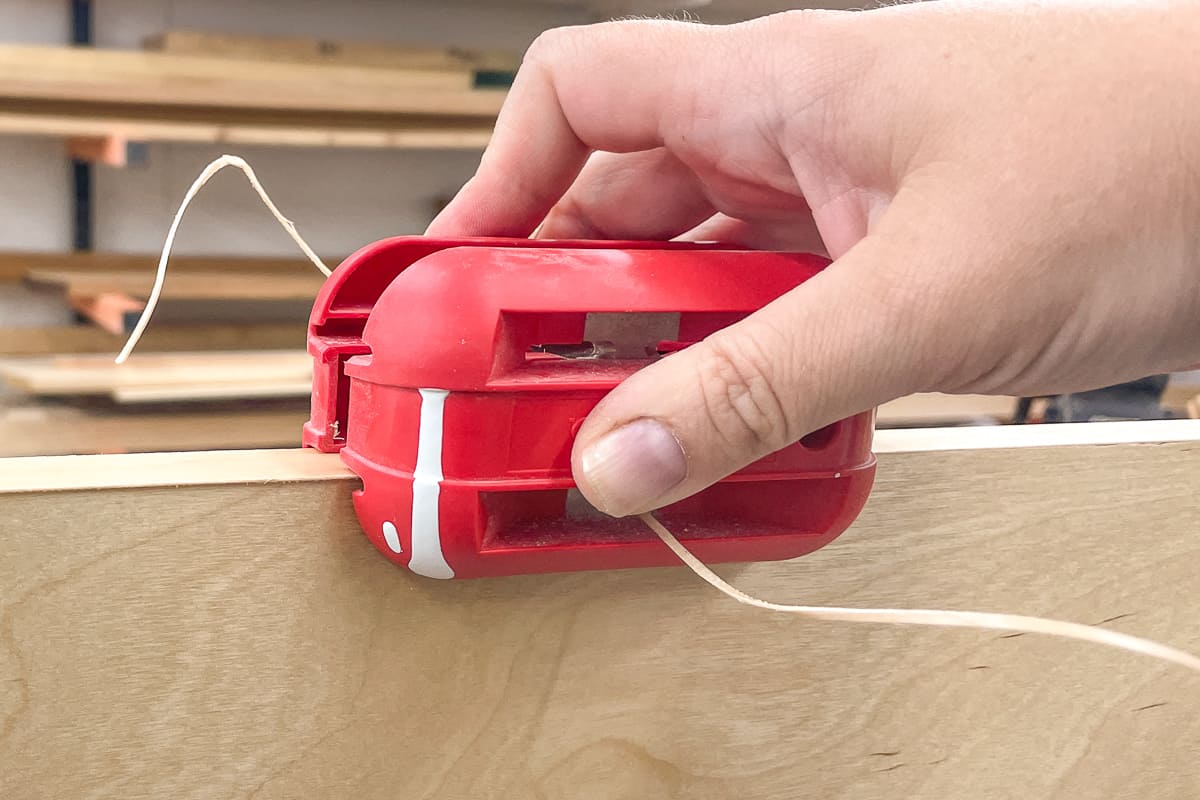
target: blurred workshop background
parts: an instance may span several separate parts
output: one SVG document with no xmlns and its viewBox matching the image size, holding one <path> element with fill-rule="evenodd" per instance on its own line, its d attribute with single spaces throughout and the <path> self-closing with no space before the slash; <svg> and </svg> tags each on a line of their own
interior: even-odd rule
<svg viewBox="0 0 1200 800">
<path fill-rule="evenodd" d="M 544 29 L 631 14 L 685 13 L 703 22 L 727 23 L 799 5 L 766 0 L 616 1 L 595 0 L 415 1 L 218 0 L 202 3 L 144 0 L 0 0 L 0 456 L 293 446 L 306 417 L 310 361 L 304 351 L 304 321 L 321 280 L 238 174 L 230 169 L 216 177 L 194 203 L 177 239 L 172 272 L 156 322 L 132 362 L 119 370 L 110 362 L 144 305 L 165 233 L 185 190 L 205 164 L 226 151 L 244 156 L 311 245 L 332 264 L 366 243 L 391 235 L 419 232 L 474 169 L 523 49 Z M 1183 416 L 1199 413 L 1200 375 L 1157 376 L 1137 384 L 1068 399 L 924 395 L 904 399 L 880 410 L 880 425 L 907 426 Z"/>
</svg>

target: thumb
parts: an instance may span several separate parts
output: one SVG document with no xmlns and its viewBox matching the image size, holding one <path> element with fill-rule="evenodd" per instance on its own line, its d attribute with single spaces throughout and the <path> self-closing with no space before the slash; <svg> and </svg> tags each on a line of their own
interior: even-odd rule
<svg viewBox="0 0 1200 800">
<path fill-rule="evenodd" d="M 930 376 L 922 376 L 920 348 L 903 334 L 921 316 L 918 309 L 905 308 L 898 298 L 921 298 L 920 292 L 889 290 L 885 265 L 911 263 L 890 239 L 868 236 L 820 274 L 743 320 L 636 373 L 607 395 L 581 427 L 573 449 L 573 473 L 583 494 L 597 509 L 617 517 L 641 513 L 678 501 L 823 426 L 918 389 Z"/>
</svg>

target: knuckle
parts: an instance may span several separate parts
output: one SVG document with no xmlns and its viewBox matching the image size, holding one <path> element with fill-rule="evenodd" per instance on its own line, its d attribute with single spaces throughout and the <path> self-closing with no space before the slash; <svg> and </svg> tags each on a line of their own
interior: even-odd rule
<svg viewBox="0 0 1200 800">
<path fill-rule="evenodd" d="M 579 25 L 547 29 L 540 33 L 527 48 L 523 57 L 523 66 L 534 66 L 544 68 L 548 68 L 568 57 L 572 49 L 579 38 L 583 29 Z"/>
<path fill-rule="evenodd" d="M 771 25 L 762 31 L 767 43 L 757 49 L 773 104 L 783 113 L 777 115 L 781 131 L 793 136 L 814 137 L 837 126 L 842 120 L 851 118 L 852 98 L 871 72 L 875 49 L 861 22 L 862 15 L 850 12 L 812 9 L 791 10 L 763 20 Z"/>
<path fill-rule="evenodd" d="M 771 350 L 764 346 L 760 338 L 743 332 L 736 336 L 718 334 L 706 341 L 698 367 L 698 374 L 706 415 L 713 430 L 732 449 L 764 455 L 784 447 L 794 439 L 785 406 L 771 378 Z"/>
</svg>

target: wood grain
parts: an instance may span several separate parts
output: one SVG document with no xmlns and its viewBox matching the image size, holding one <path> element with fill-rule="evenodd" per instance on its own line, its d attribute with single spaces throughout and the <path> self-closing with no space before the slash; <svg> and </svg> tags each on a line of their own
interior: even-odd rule
<svg viewBox="0 0 1200 800">
<path fill-rule="evenodd" d="M 147 38 L 144 43 L 144 49 L 174 54 L 279 61 L 308 64 L 327 64 L 400 69 L 515 71 L 520 66 L 521 54 L 508 51 L 467 49 L 454 47 L 406 45 L 394 43 L 319 39 L 311 37 L 256 36 L 223 32 L 173 29 Z"/>
<path fill-rule="evenodd" d="M 220 406 L 192 409 L 79 407 L 50 405 L 0 407 L 0 457 L 265 448 L 299 446 L 302 427 L 310 415 L 306 405 L 293 403 L 281 406 L 230 408 Z"/>
<path fill-rule="evenodd" d="M 313 300 L 325 280 L 310 264 L 308 270 L 282 274 L 277 271 L 232 272 L 228 270 L 199 271 L 192 270 L 169 274 L 163 286 L 162 300 Z M 155 280 L 155 271 L 133 270 L 118 270 L 104 271 L 92 269 L 66 270 L 34 269 L 27 272 L 26 281 L 36 286 L 60 288 L 73 297 L 89 297 L 107 293 L 119 293 L 143 299 L 149 296 Z"/>
<path fill-rule="evenodd" d="M 470 89 L 471 76 L 463 71 L 398 70 L 329 65 L 312 65 L 116 50 L 16 45 L 1 45 L 0 50 L 0 97 L 71 103 L 108 103 L 131 107 L 193 107 L 343 113 L 496 116 L 504 97 L 504 91 Z"/>
<path fill-rule="evenodd" d="M 277 798 L 743 798 L 1065 800 L 1192 800 L 1200 794 L 1200 685 L 1192 675 L 1104 649 L 1029 637 L 817 624 L 740 607 L 679 569 L 440 583 L 411 577 L 378 557 L 357 529 L 349 497 L 356 483 L 332 457 L 295 453 L 196 454 L 174 465 L 169 456 L 72 459 L 0 464 L 0 487 L 35 468 L 63 476 L 51 492 L 14 491 L 0 498 L 0 796 L 17 798 L 152 797 Z M 1097 623 L 1200 651 L 1200 511 L 1194 480 L 1200 424 L 1133 429 L 1111 422 L 1103 445 L 1053 443 L 1087 438 L 1052 430 L 1027 446 L 906 449 L 881 431 L 879 484 L 859 522 L 832 546 L 795 562 L 721 568 L 747 591 L 778 601 L 1019 611 Z M 168 485 L 203 474 L 206 485 Z"/>
<path fill-rule="evenodd" d="M 881 426 L 899 427 L 965 424 L 998 424 L 1012 421 L 1017 401 L 1014 397 L 967 394 L 955 395 L 936 393 L 920 393 L 897 399 L 881 406 L 877 411 L 877 424 Z"/>
<path fill-rule="evenodd" d="M 353 126 L 293 122 L 267 123 L 194 120 L 165 121 L 155 118 L 139 118 L 131 115 L 71 114 L 65 109 L 57 113 L 17 113 L 0 111 L 0 134 L 62 138 L 85 137 L 141 142 L 169 142 L 296 147 L 322 147 L 370 149 L 427 150 L 482 150 L 491 138 L 493 126 L 487 122 L 459 125 L 420 126 L 408 122 Z"/>
<path fill-rule="evenodd" d="M 92 252 L 40 252 L 0 251 L 0 280 L 13 281 L 24 280 L 30 272 L 55 271 L 82 272 L 133 272 L 153 278 L 159 258 L 159 254 L 135 254 Z M 171 255 L 170 264 L 170 275 L 174 277 L 184 273 L 205 273 L 220 272 L 291 275 L 304 275 L 313 270 L 313 264 L 302 258 Z M 338 264 L 341 258 L 325 258 L 327 263 Z"/>
<path fill-rule="evenodd" d="M 138 353 L 247 349 L 252 350 L 297 349 L 305 343 L 306 329 L 305 323 L 226 323 L 215 324 L 173 325 L 155 323 L 138 343 Z M 38 356 L 75 353 L 117 354 L 127 336 L 110 334 L 95 327 L 82 325 L 21 328 L 0 327 L 0 356 Z"/>
<path fill-rule="evenodd" d="M 43 396 L 85 395 L 106 395 L 120 401 L 139 402 L 250 397 L 305 397 L 311 390 L 312 359 L 303 351 L 246 351 L 197 353 L 137 354 L 123 365 L 116 365 L 108 355 L 62 355 L 49 357 L 0 360 L 0 379 L 16 390 Z"/>
</svg>

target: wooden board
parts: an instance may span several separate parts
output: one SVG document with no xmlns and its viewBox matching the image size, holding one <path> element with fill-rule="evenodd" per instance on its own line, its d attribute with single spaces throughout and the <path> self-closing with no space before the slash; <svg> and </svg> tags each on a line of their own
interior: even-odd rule
<svg viewBox="0 0 1200 800">
<path fill-rule="evenodd" d="M 1163 394 L 1163 406 L 1174 411 L 1181 416 L 1186 416 L 1189 402 L 1195 397 L 1200 395 L 1200 371 L 1185 372 L 1173 374 Z"/>
<path fill-rule="evenodd" d="M 121 408 L 81 408 L 47 405 L 0 408 L 0 457 L 265 448 L 299 446 L 302 427 L 310 415 L 305 404 L 293 404 L 284 407 L 208 408 L 184 411 L 176 409 L 132 412 Z"/>
<path fill-rule="evenodd" d="M 248 351 L 203 353 L 135 354 L 126 364 L 116 365 L 109 355 L 79 355 L 0 360 L 0 378 L 12 388 L 26 393 L 45 396 L 104 395 L 122 402 L 149 402 L 250 397 L 304 397 L 311 391 L 312 358 L 303 351 Z"/>
<path fill-rule="evenodd" d="M 520 66 L 521 54 L 506 51 L 483 50 L 438 46 L 401 45 L 396 43 L 334 40 L 309 37 L 271 37 L 198 30 L 171 30 L 147 38 L 144 42 L 145 49 L 174 54 L 279 61 L 307 64 L 326 64 L 405 69 L 514 71 Z"/>
<path fill-rule="evenodd" d="M 65 253 L 43 252 L 11 252 L 0 252 L 0 280 L 11 281 L 23 280 L 31 272 L 56 271 L 85 272 L 132 272 L 153 278 L 157 265 L 159 254 L 133 254 L 90 252 Z M 170 262 L 170 276 L 176 277 L 183 273 L 205 273 L 220 272 L 292 275 L 304 275 L 313 270 L 313 265 L 304 258 L 292 258 L 172 255 Z M 340 263 L 341 257 L 329 257 L 324 260 L 331 265 Z"/>
<path fill-rule="evenodd" d="M 232 272 L 228 270 L 169 272 L 162 294 L 163 300 L 313 300 L 325 281 L 310 263 L 307 270 L 293 273 L 267 272 Z M 154 271 L 137 270 L 105 271 L 90 269 L 68 270 L 33 269 L 28 272 L 26 280 L 33 285 L 59 287 L 73 297 L 91 297 L 108 293 L 117 293 L 144 299 L 149 296 L 155 277 Z"/>
<path fill-rule="evenodd" d="M 105 103 L 131 107 L 189 107 L 364 114 L 495 116 L 503 102 L 504 91 L 471 89 L 470 75 L 461 71 L 397 70 L 325 65 L 310 65 L 90 48 L 2 45 L 0 49 L 0 98 L 52 101 L 62 104 Z"/>
<path fill-rule="evenodd" d="M 961 396 L 937 393 L 920 393 L 895 400 L 880 407 L 877 412 L 877 424 L 882 427 L 899 427 L 962 424 L 996 424 L 1010 422 L 1013 417 L 1017 401 L 1015 397 L 966 394 Z"/>
<path fill-rule="evenodd" d="M 59 113 L 16 113 L 0 111 L 0 135 L 32 136 L 61 138 L 78 137 L 96 137 L 138 142 L 168 142 L 295 147 L 315 147 L 416 150 L 483 150 L 492 136 L 492 125 L 487 122 L 464 125 L 417 125 L 409 122 L 352 126 L 291 122 L 267 123 L 188 120 L 167 121 L 116 114 L 69 114 L 65 110 Z"/>
<path fill-rule="evenodd" d="M 412 577 L 384 562 L 358 531 L 349 496 L 357 484 L 335 457 L 290 451 L 0 461 L 0 537 L 0 797 L 443 798 L 832 798 L 847 800 L 979 798 L 1192 800 L 1200 794 L 1200 683 L 1195 676 L 1105 649 L 1026 636 L 820 624 L 740 607 L 679 569 L 440 583 Z M 832 546 L 795 562 L 720 568 L 737 585 L 771 600 L 873 606 L 932 606 L 1030 612 L 1096 623 L 1200 651 L 1200 508 L 1195 493 L 1200 422 L 1024 427 L 1035 440 L 1004 447 L 1000 427 L 947 430 L 914 448 L 881 431 L 879 484 L 859 522 Z"/>
<path fill-rule="evenodd" d="M 193 351 L 296 349 L 305 342 L 306 326 L 302 323 L 225 323 L 186 325 L 152 325 L 138 344 L 138 353 Z M 79 325 L 19 328 L 0 327 L 0 356 L 35 356 L 90 353 L 115 355 L 124 343 L 126 336 L 107 333 L 89 325 Z"/>
</svg>

